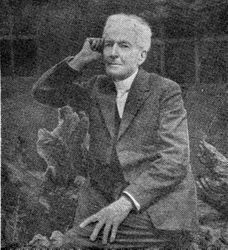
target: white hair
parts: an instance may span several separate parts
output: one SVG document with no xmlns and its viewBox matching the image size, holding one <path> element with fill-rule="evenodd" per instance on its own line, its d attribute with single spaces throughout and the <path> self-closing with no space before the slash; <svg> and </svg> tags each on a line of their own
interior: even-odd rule
<svg viewBox="0 0 228 250">
<path fill-rule="evenodd" d="M 122 14 L 115 14 L 108 17 L 104 28 L 103 34 L 105 33 L 108 28 L 119 25 L 120 27 L 124 25 L 124 26 L 131 27 L 135 32 L 137 37 L 136 41 L 137 45 L 141 47 L 144 50 L 149 51 L 151 46 L 151 42 L 152 32 L 148 23 L 142 18 L 135 15 L 129 15 L 121 13 Z"/>
</svg>

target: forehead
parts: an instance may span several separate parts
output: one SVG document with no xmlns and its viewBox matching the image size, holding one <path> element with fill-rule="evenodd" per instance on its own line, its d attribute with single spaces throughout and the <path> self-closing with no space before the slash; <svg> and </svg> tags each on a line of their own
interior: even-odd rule
<svg viewBox="0 0 228 250">
<path fill-rule="evenodd" d="M 128 42 L 132 44 L 136 44 L 137 40 L 137 35 L 135 30 L 133 27 L 124 25 L 123 23 L 119 24 L 114 24 L 107 27 L 106 28 L 103 34 L 103 38 L 107 40 L 117 41 L 124 41 Z"/>
</svg>

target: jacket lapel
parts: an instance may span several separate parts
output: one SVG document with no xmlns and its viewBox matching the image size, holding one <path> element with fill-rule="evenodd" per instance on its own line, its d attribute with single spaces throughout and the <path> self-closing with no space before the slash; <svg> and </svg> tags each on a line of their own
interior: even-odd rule
<svg viewBox="0 0 228 250">
<path fill-rule="evenodd" d="M 124 111 L 119 130 L 118 139 L 122 136 L 134 118 L 144 102 L 150 93 L 150 87 L 149 80 L 150 74 L 142 69 L 140 69 L 137 75 L 132 84 L 125 106 Z M 101 111 L 103 115 L 105 122 L 107 128 L 112 138 L 114 137 L 115 131 L 115 115 L 116 95 L 116 91 L 115 86 L 113 82 L 110 77 L 106 77 L 103 81 L 99 83 L 97 96 Z"/>
<path fill-rule="evenodd" d="M 134 118 L 144 102 L 146 100 L 150 93 L 150 87 L 149 80 L 150 74 L 142 69 L 140 69 L 136 77 L 133 82 L 126 102 L 122 119 L 120 126 L 118 137 L 118 139 L 122 136 Z"/>
<path fill-rule="evenodd" d="M 97 96 L 101 111 L 103 115 L 106 126 L 112 138 L 113 136 L 114 138 L 115 130 L 115 113 L 116 97 L 116 93 L 115 86 L 111 79 L 112 78 L 107 77 L 100 85 L 99 87 Z"/>
</svg>

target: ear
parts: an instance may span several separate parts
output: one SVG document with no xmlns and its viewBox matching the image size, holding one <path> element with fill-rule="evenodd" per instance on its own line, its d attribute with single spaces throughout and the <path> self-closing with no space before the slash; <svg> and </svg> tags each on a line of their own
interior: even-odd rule
<svg viewBox="0 0 228 250">
<path fill-rule="evenodd" d="M 139 56 L 139 60 L 138 64 L 139 66 L 143 64 L 145 61 L 147 57 L 147 52 L 148 51 L 144 50 L 140 52 Z"/>
</svg>

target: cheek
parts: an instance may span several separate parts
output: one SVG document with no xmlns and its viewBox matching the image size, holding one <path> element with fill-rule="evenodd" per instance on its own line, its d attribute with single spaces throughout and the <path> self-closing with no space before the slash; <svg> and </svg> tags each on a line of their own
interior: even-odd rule
<svg viewBox="0 0 228 250">
<path fill-rule="evenodd" d="M 103 52 L 103 56 L 105 57 L 109 57 L 112 53 L 112 48 L 108 47 L 104 47 Z"/>
<path fill-rule="evenodd" d="M 103 52 L 103 57 L 104 59 L 108 57 L 109 55 L 109 53 L 107 49 L 104 49 Z"/>
<path fill-rule="evenodd" d="M 138 61 L 135 57 L 131 56 L 130 56 L 127 61 L 129 66 L 131 66 L 131 68 L 134 68 L 138 66 Z"/>
<path fill-rule="evenodd" d="M 134 57 L 135 56 L 131 53 L 125 53 L 124 55 L 123 53 L 121 58 L 128 64 L 133 64 L 135 60 Z"/>
</svg>

